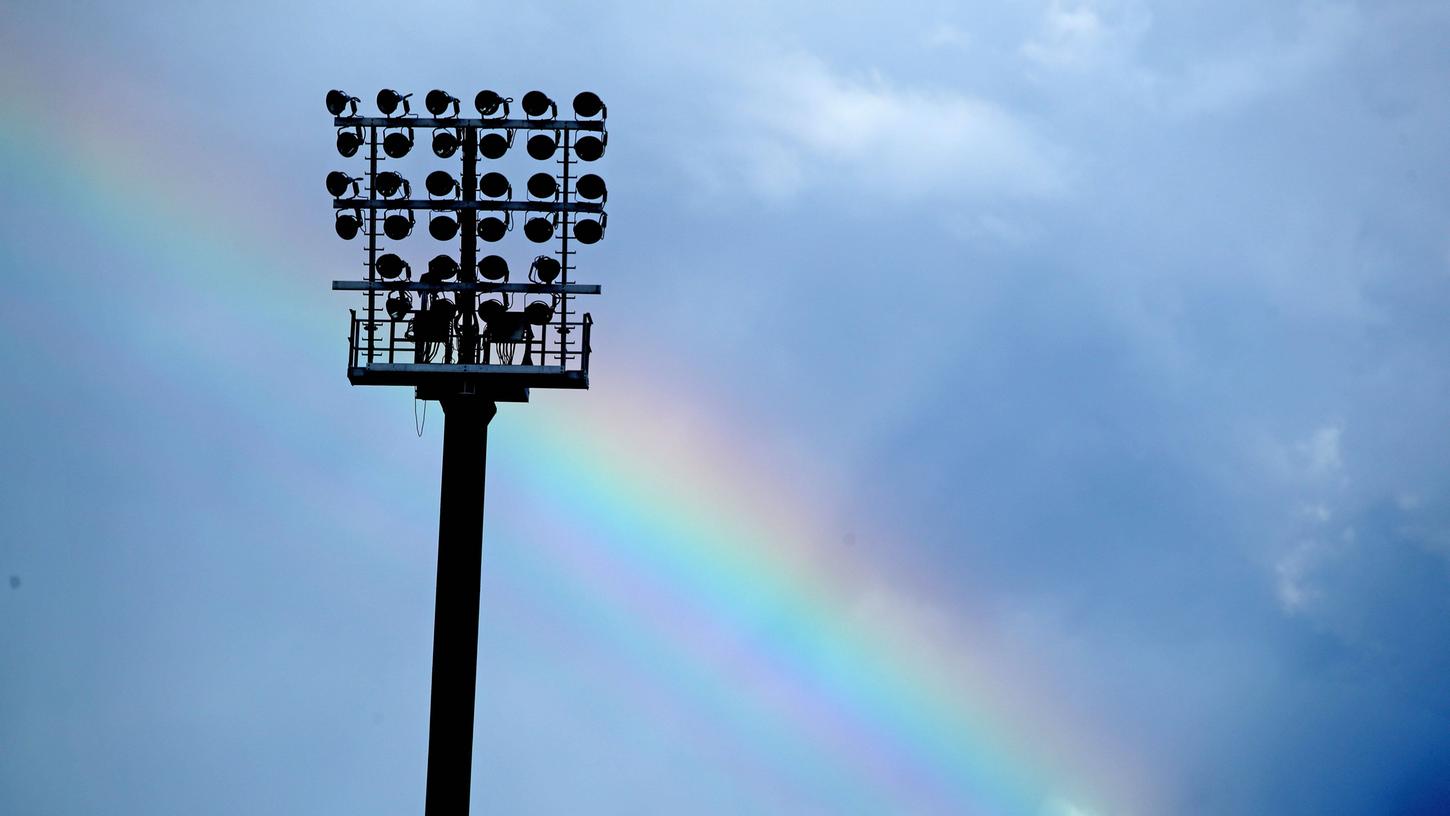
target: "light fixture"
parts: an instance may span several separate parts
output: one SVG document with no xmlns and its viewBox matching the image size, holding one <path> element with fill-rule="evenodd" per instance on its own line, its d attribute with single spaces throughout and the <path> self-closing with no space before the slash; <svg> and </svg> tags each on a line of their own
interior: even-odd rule
<svg viewBox="0 0 1450 816">
<path fill-rule="evenodd" d="M 489 133 L 482 136 L 479 140 L 479 150 L 484 157 L 490 159 L 498 159 L 505 155 L 512 142 L 512 130 L 507 137 L 498 133 Z"/>
<path fill-rule="evenodd" d="M 392 89 L 384 89 L 378 92 L 376 100 L 378 109 L 386 116 L 391 117 L 396 111 L 400 103 L 406 116 L 410 112 L 410 104 L 408 100 L 412 94 L 403 95 Z"/>
<path fill-rule="evenodd" d="M 349 116 L 357 116 L 357 107 L 360 100 L 356 97 L 352 97 L 343 91 L 334 89 L 329 91 L 326 96 L 326 108 L 334 116 L 342 116 L 344 111 L 350 108 Z"/>
<path fill-rule="evenodd" d="M 605 183 L 601 177 L 593 173 L 580 176 L 576 182 L 576 192 L 580 197 L 590 200 L 605 198 L 607 194 L 607 189 Z"/>
<path fill-rule="evenodd" d="M 460 145 L 457 135 L 452 131 L 442 128 L 434 130 L 432 138 L 432 151 L 440 158 L 449 158 L 454 155 Z"/>
<path fill-rule="evenodd" d="M 557 107 L 553 100 L 540 91 L 535 90 L 526 93 L 522 99 L 522 106 L 527 116 L 535 118 L 542 117 L 547 113 L 551 119 L 557 115 Z"/>
<path fill-rule="evenodd" d="M 507 280 L 509 273 L 508 265 L 505 259 L 497 255 L 488 255 L 478 262 L 477 267 L 480 276 L 488 280 Z"/>
<path fill-rule="evenodd" d="M 576 95 L 573 100 L 573 108 L 577 116 L 581 118 L 590 118 L 600 115 L 607 118 L 607 108 L 603 103 L 599 96 L 586 90 Z"/>
<path fill-rule="evenodd" d="M 459 183 L 449 172 L 442 170 L 436 170 L 429 173 L 425 180 L 425 186 L 429 195 L 436 198 L 449 197 L 456 197 L 459 192 Z"/>
<path fill-rule="evenodd" d="M 339 212 L 335 219 L 335 230 L 338 236 L 345 240 L 352 240 L 357 236 L 361 228 L 361 214 L 359 210 L 349 214 Z"/>
<path fill-rule="evenodd" d="M 492 117 L 502 108 L 503 116 L 507 117 L 511 100 L 503 97 L 491 90 L 481 90 L 475 97 L 475 107 L 482 117 Z"/>
<path fill-rule="evenodd" d="M 386 301 L 386 309 L 391 319 L 395 321 L 401 321 L 406 319 L 413 306 L 411 295 L 405 291 L 397 291 L 390 294 Z"/>
<path fill-rule="evenodd" d="M 503 219 L 493 216 L 479 219 L 477 230 L 479 237 L 488 242 L 497 242 L 502 238 L 511 226 L 511 215 L 505 211 Z"/>
<path fill-rule="evenodd" d="M 442 90 L 436 89 L 429 91 L 425 97 L 425 105 L 428 111 L 436 117 L 446 117 L 449 106 L 453 108 L 452 115 L 456 117 L 460 112 L 460 104 L 458 99 Z"/>
<path fill-rule="evenodd" d="M 532 241 L 536 243 L 542 243 L 549 240 L 554 236 L 555 224 L 553 220 L 542 217 L 532 217 L 526 221 L 524 229 L 525 235 Z"/>
<path fill-rule="evenodd" d="M 525 319 L 531 324 L 541 326 L 548 324 L 552 318 L 554 309 L 551 304 L 543 301 L 535 301 L 527 305 L 524 310 Z"/>
<path fill-rule="evenodd" d="M 395 213 L 387 216 L 384 220 L 384 235 L 393 240 L 402 240 L 410 235 L 415 223 L 415 218 L 412 210 L 408 210 L 403 214 Z"/>
<path fill-rule="evenodd" d="M 436 240 L 445 241 L 452 240 L 458 233 L 459 225 L 456 219 L 448 215 L 435 215 L 430 217 L 428 228 L 431 236 Z"/>
<path fill-rule="evenodd" d="M 411 197 L 411 187 L 409 182 L 397 173 L 392 171 L 386 171 L 375 175 L 372 188 L 383 198 L 390 198 L 403 190 L 405 197 Z"/>
<path fill-rule="evenodd" d="M 384 152 L 391 158 L 401 158 L 407 155 L 414 145 L 414 133 L 412 128 L 403 128 L 387 134 L 383 141 Z"/>
<path fill-rule="evenodd" d="M 352 197 L 357 197 L 360 193 L 357 183 L 359 179 L 352 177 L 341 171 L 330 171 L 326 178 L 326 188 L 333 198 L 342 198 L 350 186 L 352 189 Z"/>
<path fill-rule="evenodd" d="M 528 193 L 537 198 L 554 198 L 558 189 L 557 181 L 553 175 L 541 172 L 531 176 L 527 184 Z"/>
<path fill-rule="evenodd" d="M 414 332 L 416 339 L 426 342 L 442 342 L 447 340 L 453 320 L 457 313 L 456 305 L 450 300 L 435 297 L 431 303 L 420 312 L 414 323 Z"/>
<path fill-rule="evenodd" d="M 531 274 L 541 282 L 547 284 L 551 283 L 560 275 L 561 267 L 559 261 L 551 256 L 541 255 L 535 258 L 531 267 Z"/>
<path fill-rule="evenodd" d="M 378 274 L 381 278 L 388 280 L 394 280 L 405 274 L 411 279 L 411 270 L 409 265 L 399 256 L 393 253 L 387 253 L 378 257 L 375 267 Z"/>
<path fill-rule="evenodd" d="M 573 146 L 576 156 L 583 161 L 591 162 L 597 160 L 604 154 L 607 143 L 607 133 L 603 140 L 592 135 L 580 138 Z"/>
<path fill-rule="evenodd" d="M 344 157 L 352 157 L 357 153 L 363 143 L 361 127 L 349 128 L 339 128 L 337 132 L 336 146 L 340 155 Z"/>
<path fill-rule="evenodd" d="M 485 174 L 480 178 L 479 185 L 480 192 L 485 196 L 491 198 L 498 198 L 511 195 L 511 186 L 506 177 L 498 172 L 490 172 Z"/>
<path fill-rule="evenodd" d="M 607 214 L 603 214 L 600 220 L 588 219 L 582 219 L 574 224 L 573 235 L 578 241 L 584 244 L 593 244 L 599 241 L 602 237 L 607 220 Z"/>
<path fill-rule="evenodd" d="M 498 320 L 506 314 L 508 310 L 506 305 L 501 301 L 493 299 L 487 299 L 480 302 L 477 307 L 477 311 L 480 318 L 487 324 Z"/>
<path fill-rule="evenodd" d="M 557 141 L 547 134 L 538 134 L 529 138 L 526 144 L 527 151 L 532 158 L 539 160 L 546 160 L 552 158 L 557 148 Z"/>
<path fill-rule="evenodd" d="M 420 277 L 421 281 L 427 283 L 441 283 L 457 275 L 460 268 L 456 259 L 446 254 L 440 254 L 430 260 L 427 273 Z"/>
</svg>

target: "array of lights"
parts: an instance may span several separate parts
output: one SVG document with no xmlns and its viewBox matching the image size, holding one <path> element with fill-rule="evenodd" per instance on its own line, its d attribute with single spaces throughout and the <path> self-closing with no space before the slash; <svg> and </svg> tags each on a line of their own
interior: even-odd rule
<svg viewBox="0 0 1450 816">
<path fill-rule="evenodd" d="M 396 362 L 400 350 L 412 354 L 412 364 L 513 364 L 516 346 L 524 344 L 523 364 L 556 362 L 560 371 L 582 364 L 587 377 L 587 333 L 590 317 L 570 320 L 570 297 L 599 291 L 571 280 L 576 246 L 599 243 L 607 230 L 607 187 L 600 175 L 575 169 L 602 159 L 607 150 L 606 107 L 596 94 L 584 91 L 572 99 L 573 119 L 560 118 L 557 103 L 540 90 L 529 91 L 517 101 L 523 117 L 512 118 L 513 99 L 491 90 L 478 91 L 473 100 L 478 117 L 463 118 L 461 100 L 443 90 L 430 90 L 423 99 L 427 115 L 414 114 L 410 95 L 386 88 L 376 95 L 377 118 L 359 114 L 359 99 L 337 89 L 326 94 L 326 108 L 334 118 L 337 151 L 343 158 L 366 158 L 367 170 L 357 174 L 338 169 L 326 174 L 326 190 L 334 200 L 336 235 L 347 241 L 363 239 L 367 246 L 367 281 L 334 283 L 334 287 L 367 291 L 366 315 L 354 318 L 351 373 L 379 361 Z M 410 178 L 385 164 L 416 154 L 419 131 L 427 132 L 432 155 L 459 165 Z M 520 139 L 530 160 L 553 163 L 549 169 L 515 176 L 519 189 L 502 171 L 479 169 L 479 163 L 505 159 Z M 553 247 L 511 261 L 492 249 L 518 226 L 529 243 Z M 432 240 L 457 244 L 441 254 L 411 252 L 420 219 Z M 584 343 L 572 343 L 570 335 L 583 327 Z M 516 269 L 526 269 L 527 282 L 513 279 Z"/>
</svg>

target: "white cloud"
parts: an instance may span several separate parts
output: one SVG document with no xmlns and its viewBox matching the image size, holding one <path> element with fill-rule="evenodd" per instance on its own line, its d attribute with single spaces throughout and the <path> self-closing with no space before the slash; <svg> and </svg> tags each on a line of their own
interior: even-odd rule
<svg viewBox="0 0 1450 816">
<path fill-rule="evenodd" d="M 1309 438 L 1297 446 L 1305 472 L 1311 477 L 1318 478 L 1336 475 L 1344 468 L 1341 453 L 1341 439 L 1343 428 L 1338 425 L 1330 424 L 1316 429 Z"/>
<path fill-rule="evenodd" d="M 796 56 L 774 62 L 749 76 L 739 112 L 751 129 L 740 140 L 747 177 L 761 194 L 771 197 L 785 196 L 809 185 L 831 185 L 839 179 L 861 196 L 888 195 L 898 199 L 926 196 L 1049 195 L 1062 189 L 1064 182 L 1052 148 L 1026 122 L 993 102 L 942 87 L 898 87 L 876 72 L 847 77 L 834 72 L 813 56 Z"/>
<path fill-rule="evenodd" d="M 941 23 L 929 30 L 923 39 L 926 46 L 934 48 L 965 48 L 970 45 L 971 39 L 969 35 L 957 27 L 948 23 Z"/>
<path fill-rule="evenodd" d="M 1020 48 L 1021 55 L 1040 67 L 1058 70 L 1083 70 L 1109 64 L 1123 64 L 1129 59 L 1139 40 L 1148 29 L 1151 18 L 1146 9 L 1136 3 L 1116 4 L 1112 9 L 1099 2 L 1053 0 L 1044 10 L 1036 32 Z"/>
</svg>

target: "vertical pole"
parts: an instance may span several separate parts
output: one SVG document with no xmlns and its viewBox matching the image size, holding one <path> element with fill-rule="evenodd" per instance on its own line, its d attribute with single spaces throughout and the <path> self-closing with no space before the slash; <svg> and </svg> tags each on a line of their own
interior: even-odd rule
<svg viewBox="0 0 1450 816">
<path fill-rule="evenodd" d="M 475 294 L 471 291 L 463 291 L 457 295 L 460 326 L 459 350 L 458 363 L 477 363 L 478 329 L 476 310 L 477 303 Z M 462 282 L 476 282 L 477 248 L 477 210 L 466 208 L 458 212 L 461 238 L 458 280 Z M 463 129 L 461 186 L 463 202 L 475 202 L 478 189 L 477 155 L 478 151 L 478 136 L 476 127 L 468 126 Z"/>
<path fill-rule="evenodd" d="M 469 810 L 479 616 L 487 426 L 497 409 L 494 401 L 473 397 L 453 397 L 440 400 L 445 415 L 440 504 L 440 519 L 425 816 L 466 816 Z"/>
</svg>

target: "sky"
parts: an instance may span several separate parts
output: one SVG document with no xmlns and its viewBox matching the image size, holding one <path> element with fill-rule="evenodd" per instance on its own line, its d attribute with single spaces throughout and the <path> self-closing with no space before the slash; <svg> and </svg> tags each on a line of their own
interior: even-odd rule
<svg viewBox="0 0 1450 816">
<path fill-rule="evenodd" d="M 596 283 L 590 391 L 547 391 L 501 408 L 490 429 L 472 800 L 474 813 L 929 814 L 1080 816 L 1450 813 L 1450 323 L 1450 98 L 1450 7 L 1438 2 L 1050 0 L 863 3 L 102 3 L 8 0 L 0 10 L 0 363 L 0 812 L 38 816 L 422 812 L 425 775 L 442 415 L 401 388 L 350 388 L 345 377 L 347 314 L 360 300 L 329 282 L 361 276 L 359 246 L 337 240 L 323 177 L 344 168 L 322 97 L 335 86 L 370 101 L 377 90 L 598 92 L 609 106 L 609 234 L 581 255 L 578 280 Z M 417 267 L 434 253 L 424 234 L 402 242 Z"/>
</svg>

